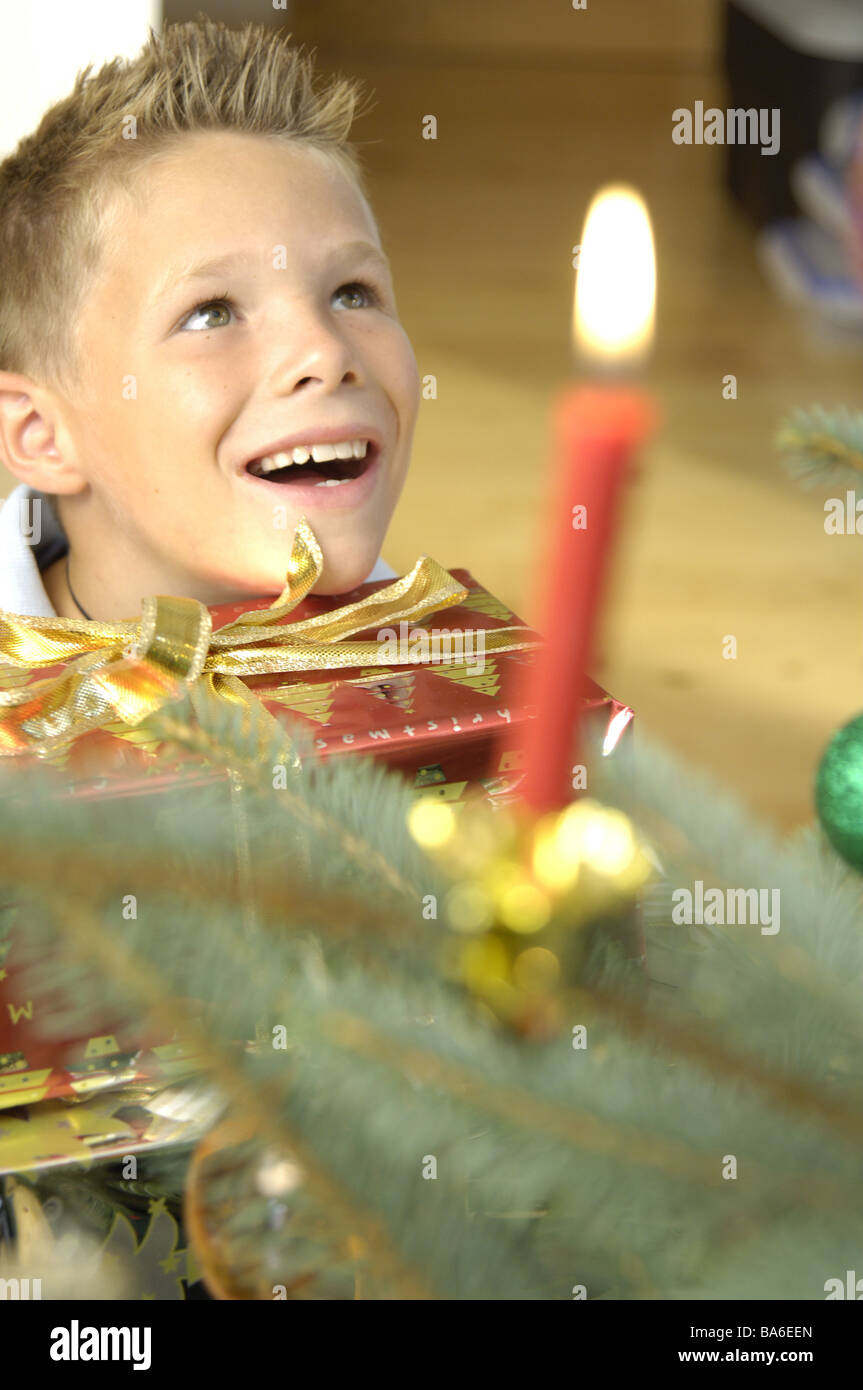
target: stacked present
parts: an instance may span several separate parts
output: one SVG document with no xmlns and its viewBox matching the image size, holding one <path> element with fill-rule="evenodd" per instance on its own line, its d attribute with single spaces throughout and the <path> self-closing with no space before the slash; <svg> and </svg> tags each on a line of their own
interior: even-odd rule
<svg viewBox="0 0 863 1390">
<path fill-rule="evenodd" d="M 181 694 L 203 689 L 285 734 L 285 754 L 291 752 L 290 730 L 306 729 L 316 758 L 371 756 L 408 779 L 419 799 L 443 800 L 457 807 L 482 798 L 498 807 L 518 799 L 525 731 L 535 712 L 523 702 L 524 674 L 541 640 L 465 570 L 446 571 L 426 557 L 395 583 L 370 583 L 337 598 L 310 594 L 323 566 L 321 552 L 309 527 L 299 524 L 284 593 L 265 608 L 251 601 L 206 609 L 192 600 L 158 598 L 145 603 L 141 624 L 26 618 L 0 614 L 0 752 L 24 770 L 34 756 L 63 769 L 63 796 L 86 797 L 169 794 L 178 776 L 176 758 L 166 771 L 165 750 L 146 722 Z M 198 1114 L 165 1124 L 156 1101 L 195 1069 L 195 1057 L 179 1037 L 122 1044 L 107 1027 L 99 1036 L 48 1042 L 37 1037 L 17 952 L 22 944 L 11 903 L 0 916 L 7 929 L 0 949 L 0 1112 L 0 1175 L 91 1163 L 197 1138 Z M 632 723 L 632 711 L 592 685 L 581 710 L 601 733 L 603 753 L 611 753 Z M 227 771 L 204 764 L 180 770 L 192 781 L 224 780 Z"/>
</svg>

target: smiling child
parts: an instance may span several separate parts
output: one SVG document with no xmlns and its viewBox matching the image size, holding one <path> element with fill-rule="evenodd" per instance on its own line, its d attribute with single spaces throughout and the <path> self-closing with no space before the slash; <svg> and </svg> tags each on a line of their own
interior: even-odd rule
<svg viewBox="0 0 863 1390">
<path fill-rule="evenodd" d="M 285 582 L 295 521 L 306 515 L 323 549 L 324 569 L 315 593 L 342 594 L 365 580 L 394 574 L 377 558 L 408 469 L 420 395 L 417 361 L 397 312 L 392 280 L 355 152 L 347 140 L 358 98 L 357 84 L 341 77 L 319 87 L 311 60 L 270 29 L 199 23 L 170 26 L 135 58 L 86 73 L 0 167 L 0 459 L 19 482 L 0 514 L 0 607 L 36 616 L 136 618 L 149 594 L 184 595 L 209 605 L 279 593 Z M 41 529 L 28 533 L 32 501 L 44 502 Z"/>
</svg>

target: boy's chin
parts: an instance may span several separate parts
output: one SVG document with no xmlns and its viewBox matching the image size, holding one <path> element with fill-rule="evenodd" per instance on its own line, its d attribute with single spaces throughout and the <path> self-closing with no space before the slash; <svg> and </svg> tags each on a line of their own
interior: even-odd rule
<svg viewBox="0 0 863 1390">
<path fill-rule="evenodd" d="M 320 578 L 311 591 L 315 595 L 330 596 L 348 593 L 365 582 L 376 563 L 378 553 L 369 551 L 343 559 L 335 559 L 324 554 L 324 567 Z"/>
<path fill-rule="evenodd" d="M 335 572 L 328 577 L 325 569 L 320 579 L 310 592 L 315 595 L 324 596 L 336 596 L 350 592 L 365 581 L 373 567 L 373 562 L 367 566 L 360 569 L 352 569 L 347 571 Z"/>
</svg>

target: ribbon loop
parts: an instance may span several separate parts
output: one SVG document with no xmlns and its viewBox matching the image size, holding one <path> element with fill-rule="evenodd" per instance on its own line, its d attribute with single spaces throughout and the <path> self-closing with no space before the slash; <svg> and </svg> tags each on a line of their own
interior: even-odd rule
<svg viewBox="0 0 863 1390">
<path fill-rule="evenodd" d="M 198 601 L 167 596 L 147 597 L 143 603 L 138 655 L 188 683 L 195 680 L 201 675 L 208 652 L 212 629 L 212 619 L 206 607 Z"/>
</svg>

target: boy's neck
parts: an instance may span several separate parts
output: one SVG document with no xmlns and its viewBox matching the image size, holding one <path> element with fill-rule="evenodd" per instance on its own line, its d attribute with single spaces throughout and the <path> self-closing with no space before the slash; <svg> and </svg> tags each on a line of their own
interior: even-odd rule
<svg viewBox="0 0 863 1390">
<path fill-rule="evenodd" d="M 42 570 L 41 577 L 48 598 L 58 617 L 81 619 L 87 614 L 95 621 L 113 622 L 140 618 L 142 596 L 155 593 L 182 594 L 189 592 L 188 576 L 139 573 L 132 568 L 126 559 L 120 565 L 112 566 L 113 556 L 109 549 L 96 570 L 88 566 L 86 551 L 95 549 L 85 542 L 81 549 L 74 547 Z M 203 601 L 209 604 L 236 601 L 242 594 L 230 592 L 222 596 L 216 595 Z"/>
<path fill-rule="evenodd" d="M 82 619 L 85 615 L 69 587 L 69 574 L 67 570 L 67 555 L 65 554 L 41 571 L 41 579 L 47 596 L 57 616 L 61 618 Z M 82 600 L 93 620 L 109 622 L 133 619 L 140 616 L 141 601 L 140 597 L 130 599 L 125 611 L 115 602 L 108 614 L 101 610 L 98 602 L 91 607 L 82 594 Z M 76 590 L 80 581 L 76 577 L 75 562 L 72 556 L 70 568 L 72 584 Z M 229 597 L 213 599 L 213 603 L 239 601 L 242 597 L 241 592 Z M 161 592 L 183 592 L 182 588 L 163 588 Z M 159 585 L 144 591 L 155 592 Z"/>
<path fill-rule="evenodd" d="M 71 594 L 66 577 L 66 556 L 64 555 L 45 569 L 41 576 L 44 587 L 49 600 L 57 615 L 62 618 L 79 618 L 83 616 Z"/>
</svg>

